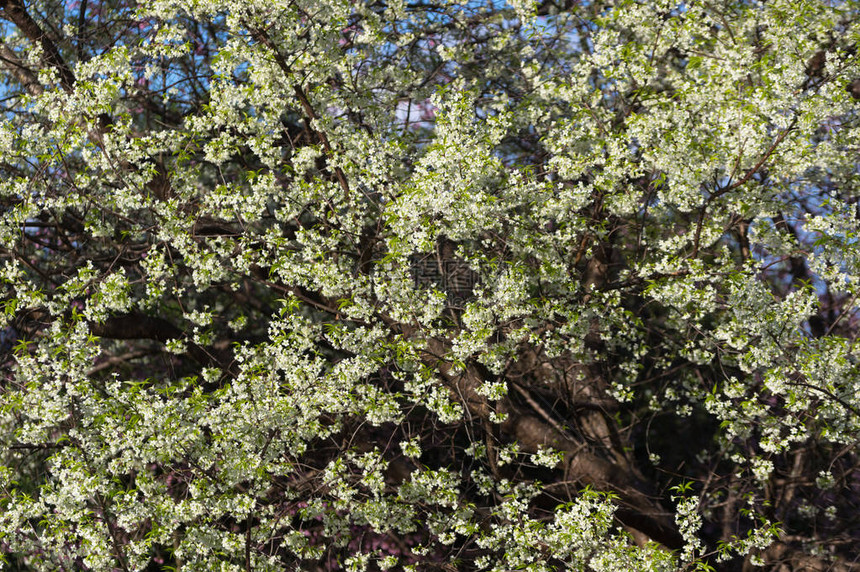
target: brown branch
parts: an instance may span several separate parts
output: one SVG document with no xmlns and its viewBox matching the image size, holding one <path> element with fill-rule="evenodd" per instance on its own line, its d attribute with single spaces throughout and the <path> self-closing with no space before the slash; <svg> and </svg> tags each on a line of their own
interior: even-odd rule
<svg viewBox="0 0 860 572">
<path fill-rule="evenodd" d="M 35 73 L 23 64 L 15 52 L 4 43 L 0 43 L 0 59 L 9 73 L 19 82 L 30 95 L 34 96 L 38 96 L 42 94 L 44 90 L 43 86 L 39 82 L 38 78 Z"/>
<path fill-rule="evenodd" d="M 602 458 L 590 451 L 584 443 L 565 437 L 535 416 L 511 413 L 508 420 L 502 424 L 502 430 L 512 436 L 524 451 L 536 452 L 539 446 L 548 446 L 565 453 L 566 479 L 585 485 L 592 485 L 598 489 L 612 491 L 619 495 L 619 505 L 616 515 L 620 522 L 644 533 L 652 539 L 671 549 L 677 549 L 683 545 L 683 541 L 674 524 L 665 511 L 636 485 L 636 479 L 619 465 Z"/>
<path fill-rule="evenodd" d="M 69 445 L 68 441 L 62 441 L 64 442 L 52 443 L 24 444 L 13 444 L 8 447 L 9 450 L 44 450 L 61 448 Z"/>
<path fill-rule="evenodd" d="M 718 189 L 708 197 L 699 214 L 694 240 L 694 245 L 691 258 L 695 258 L 698 254 L 702 229 L 705 216 L 707 209 L 711 202 L 723 195 L 736 189 L 746 183 L 759 171 L 766 161 L 770 158 L 777 148 L 797 123 L 796 116 L 791 122 L 788 127 L 779 134 L 770 147 L 755 165 L 746 171 L 743 177 L 737 181 L 725 187 Z"/>
<path fill-rule="evenodd" d="M 512 404 L 506 403 L 503 408 L 507 418 L 500 426 L 501 431 L 517 442 L 524 451 L 534 453 L 541 447 L 548 446 L 565 454 L 566 479 L 618 493 L 621 502 L 616 515 L 621 522 L 644 533 L 652 539 L 673 550 L 682 546 L 683 541 L 673 522 L 659 506 L 636 485 L 638 479 L 629 469 L 618 463 L 609 461 L 592 452 L 584 442 L 560 432 L 549 423 L 538 417 L 518 411 Z M 438 371 L 451 392 L 463 402 L 469 414 L 482 420 L 487 419 L 493 410 L 486 397 L 476 391 L 492 375 L 479 364 L 469 361 L 462 372 L 455 372 L 453 364 L 445 357 L 450 354 L 451 344 L 446 340 L 432 338 L 427 341 L 427 351 L 423 358 L 424 364 Z M 402 329 L 406 334 L 415 332 L 407 327 Z"/>
<path fill-rule="evenodd" d="M 151 339 L 164 343 L 171 339 L 178 339 L 183 337 L 183 332 L 175 326 L 163 319 L 136 314 L 125 314 L 125 315 L 109 317 L 103 322 L 99 323 L 93 322 L 89 324 L 91 333 L 96 336 L 114 339 Z"/>
<path fill-rule="evenodd" d="M 118 356 L 112 356 L 108 358 L 103 362 L 90 368 L 87 372 L 87 376 L 91 376 L 99 372 L 132 359 L 145 356 L 152 352 L 142 350 L 140 351 L 128 352 Z"/>
<path fill-rule="evenodd" d="M 299 84 L 293 84 L 292 88 L 304 112 L 306 119 L 306 127 L 309 132 L 316 136 L 328 157 L 333 157 L 333 150 L 325 132 L 314 129 L 312 122 L 319 118 L 303 89 Z M 264 30 L 259 28 L 252 31 L 252 36 L 259 42 L 271 50 L 276 63 L 285 75 L 285 79 L 289 80 L 292 73 L 290 66 Z M 334 171 L 335 177 L 348 198 L 350 190 L 347 179 L 340 167 L 335 166 Z"/>
<path fill-rule="evenodd" d="M 251 537 L 252 527 L 251 523 L 252 519 L 250 513 L 246 522 L 244 555 L 245 563 L 245 568 L 246 572 L 251 572 L 251 543 L 252 535 Z"/>
<path fill-rule="evenodd" d="M 565 438 L 572 438 L 564 427 L 536 401 L 526 389 L 517 383 L 513 382 L 511 384 L 514 388 L 539 415 L 544 421 L 550 425 L 561 435 L 565 436 Z"/>
<path fill-rule="evenodd" d="M 88 4 L 88 0 L 82 0 L 80 4 L 78 18 L 78 25 L 76 35 L 76 48 L 79 62 L 85 61 L 82 45 L 82 43 L 86 26 L 86 13 Z"/>
<path fill-rule="evenodd" d="M 790 256 L 788 260 L 793 284 L 800 284 L 804 282 L 808 282 L 812 280 L 808 267 L 804 258 L 800 256 Z M 799 242 L 797 230 L 787 221 L 781 212 L 777 212 L 772 218 L 775 227 L 779 230 L 785 231 L 795 242 Z"/>
<path fill-rule="evenodd" d="M 860 563 L 852 562 L 842 559 L 832 562 L 825 557 L 812 556 L 802 549 L 782 541 L 777 541 L 764 551 L 756 550 L 747 555 L 742 568 L 742 572 L 751 572 L 762 569 L 751 564 L 751 556 L 759 555 L 768 565 L 773 566 L 769 569 L 808 571 L 813 572 L 850 572 L 860 570 Z"/>
<path fill-rule="evenodd" d="M 537 11 L 537 15 L 542 16 L 554 14 L 559 14 L 564 12 L 571 11 L 580 3 L 576 0 L 543 0 L 537 4 L 536 11 Z"/>
<path fill-rule="evenodd" d="M 230 369 L 227 357 L 217 355 L 221 353 L 216 350 L 210 351 L 189 340 L 182 330 L 162 318 L 153 317 L 133 313 L 109 317 L 103 322 L 90 322 L 89 326 L 91 334 L 98 337 L 113 339 L 149 339 L 164 343 L 172 339 L 178 339 L 185 340 L 188 345 L 188 353 L 195 361 L 204 366 L 213 365 L 218 367 L 226 372 Z"/>
<path fill-rule="evenodd" d="M 56 68 L 60 76 L 62 88 L 67 92 L 73 91 L 76 79 L 73 73 L 64 60 L 55 44 L 39 26 L 27 11 L 22 0 L 0 0 L 0 17 L 16 25 L 23 34 L 31 41 L 39 43 L 50 65 Z"/>
<path fill-rule="evenodd" d="M 583 441 L 569 434 L 562 433 L 547 420 L 521 411 L 509 401 L 493 404 L 477 391 L 485 381 L 496 377 L 474 360 L 467 360 L 462 368 L 456 368 L 451 357 L 452 344 L 450 340 L 436 337 L 424 338 L 418 327 L 402 323 L 383 313 L 378 313 L 376 317 L 391 328 L 393 335 L 416 341 L 422 338 L 424 350 L 419 350 L 419 358 L 424 365 L 436 372 L 453 397 L 464 404 L 466 415 L 487 427 L 492 413 L 507 414 L 506 420 L 495 427 L 513 441 L 517 442 L 523 451 L 536 453 L 541 446 L 551 447 L 564 454 L 565 479 L 617 493 L 620 502 L 616 514 L 622 524 L 635 529 L 671 549 L 679 548 L 683 542 L 671 518 L 641 487 L 635 471 L 628 465 L 604 458 L 595 452 Z M 304 301 L 319 309 L 332 313 L 337 312 L 333 302 L 325 297 L 301 288 L 294 288 L 277 285 L 265 280 L 263 269 L 258 268 L 255 273 L 261 281 L 282 291 L 291 292 Z M 487 434 L 494 432 L 492 426 Z"/>
<path fill-rule="evenodd" d="M 824 388 L 802 381 L 791 381 L 788 385 L 794 385 L 806 388 L 823 394 L 830 399 L 844 407 L 848 411 L 860 418 L 860 411 L 849 403 L 832 392 Z"/>
</svg>

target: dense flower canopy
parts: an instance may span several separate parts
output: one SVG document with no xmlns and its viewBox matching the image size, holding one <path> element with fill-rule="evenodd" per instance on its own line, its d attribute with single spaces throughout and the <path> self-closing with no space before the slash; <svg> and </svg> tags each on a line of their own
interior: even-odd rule
<svg viewBox="0 0 860 572">
<path fill-rule="evenodd" d="M 0 553 L 11 570 L 605 570 L 853 570 L 860 555 L 860 349 L 854 346 L 860 327 L 860 170 L 860 6 L 856 1 L 774 0 L 655 1 L 496 0 L 2 0 L 0 168 Z"/>
</svg>

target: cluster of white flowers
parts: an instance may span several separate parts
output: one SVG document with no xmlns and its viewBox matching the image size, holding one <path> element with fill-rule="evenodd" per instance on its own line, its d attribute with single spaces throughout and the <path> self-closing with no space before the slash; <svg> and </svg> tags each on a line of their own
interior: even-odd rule
<svg viewBox="0 0 860 572">
<path fill-rule="evenodd" d="M 801 456 L 809 442 L 823 459 L 837 445 L 853 452 L 860 423 L 856 306 L 860 285 L 860 227 L 856 215 L 857 96 L 847 88 L 860 78 L 854 17 L 841 5 L 783 0 L 720 7 L 672 2 L 574 3 L 515 0 L 502 7 L 458 0 L 434 6 L 325 0 L 153 0 L 109 17 L 129 24 L 123 32 L 58 13 L 44 16 L 52 31 L 38 40 L 9 24 L 0 49 L 5 67 L 0 173 L 0 544 L 20 569 L 142 570 L 157 563 L 196 570 L 278 570 L 312 560 L 331 569 L 407 568 L 466 553 L 481 570 L 667 570 L 709 564 L 711 546 L 720 541 L 720 559 L 763 551 L 781 531 L 767 516 L 793 510 L 807 520 L 839 518 L 805 499 L 771 512 L 771 504 L 818 489 L 837 495 L 844 465 Z M 689 471 L 699 484 L 675 499 L 675 552 L 640 539 L 672 525 L 671 518 L 640 531 L 628 512 L 660 513 L 638 496 L 617 500 L 641 474 L 631 466 L 647 456 L 666 490 L 673 470 Z M 444 285 L 422 283 L 412 260 L 432 254 L 467 300 L 454 303 Z M 787 471 L 816 464 L 800 492 L 773 493 Z M 718 540 L 704 520 L 733 521 L 737 497 L 747 522 Z M 692 454 L 673 450 L 677 426 L 703 440 Z M 615 480 L 599 467 L 609 459 L 627 476 Z M 73 36 L 52 46 L 48 36 L 63 30 Z M 456 263 L 475 275 L 464 278 L 443 265 Z M 597 482 L 606 494 L 579 488 Z"/>
</svg>

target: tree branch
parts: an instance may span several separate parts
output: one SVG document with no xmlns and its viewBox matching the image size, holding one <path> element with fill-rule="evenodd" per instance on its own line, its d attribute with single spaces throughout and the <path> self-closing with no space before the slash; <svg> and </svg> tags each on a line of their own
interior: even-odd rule
<svg viewBox="0 0 860 572">
<path fill-rule="evenodd" d="M 210 351 L 189 340 L 182 330 L 164 319 L 146 316 L 134 313 L 110 317 L 103 322 L 89 322 L 90 332 L 95 336 L 112 339 L 149 339 L 164 343 L 172 339 L 181 339 L 186 341 L 188 345 L 188 354 L 197 362 L 202 365 L 214 365 L 227 372 L 230 364 L 224 356 L 220 356 L 217 350 Z"/>
<path fill-rule="evenodd" d="M 23 64 L 17 54 L 4 43 L 0 42 L 0 59 L 4 64 L 4 66 L 31 96 L 38 96 L 42 94 L 44 90 L 43 86 L 39 82 L 38 78 L 35 73 Z"/>
<path fill-rule="evenodd" d="M 665 516 L 666 512 L 636 485 L 636 476 L 619 463 L 614 463 L 602 458 L 590 451 L 585 443 L 560 433 L 550 424 L 535 416 L 518 411 L 512 404 L 506 403 L 504 409 L 509 418 L 501 424 L 501 430 L 517 442 L 524 451 L 534 453 L 542 446 L 548 446 L 565 454 L 565 469 L 566 479 L 619 493 L 621 504 L 616 515 L 621 522 L 644 533 L 651 538 L 669 548 L 676 549 L 683 545 L 683 541 L 672 520 Z M 475 362 L 467 363 L 463 373 L 454 373 L 452 364 L 443 357 L 450 353 L 451 345 L 446 341 L 432 338 L 427 341 L 427 353 L 424 358 L 425 365 L 439 371 L 447 386 L 464 404 L 470 414 L 480 419 L 487 419 L 492 410 L 486 397 L 476 391 L 485 380 L 493 378 L 491 374 Z"/>
<path fill-rule="evenodd" d="M 303 89 L 299 84 L 293 84 L 292 88 L 306 116 L 306 126 L 309 132 L 315 135 L 329 158 L 334 154 L 326 133 L 316 130 L 311 123 L 318 117 L 313 107 Z M 285 75 L 285 79 L 289 80 L 292 73 L 290 66 L 263 29 L 255 29 L 252 34 L 256 40 L 271 50 L 274 59 Z M 334 171 L 335 177 L 347 197 L 350 191 L 347 179 L 340 167 L 335 166 Z"/>
<path fill-rule="evenodd" d="M 16 25 L 29 40 L 40 44 L 49 63 L 59 71 L 62 88 L 67 92 L 73 91 L 76 79 L 73 73 L 61 56 L 55 44 L 39 26 L 26 10 L 22 0 L 0 0 L 0 17 Z"/>
<path fill-rule="evenodd" d="M 755 165 L 746 171 L 746 172 L 738 181 L 717 190 L 707 198 L 699 214 L 694 240 L 694 245 L 691 257 L 694 258 L 698 255 L 701 233 L 707 209 L 711 202 L 723 195 L 738 188 L 747 182 L 758 172 L 797 123 L 796 116 L 791 122 L 777 137 L 769 148 Z"/>
</svg>

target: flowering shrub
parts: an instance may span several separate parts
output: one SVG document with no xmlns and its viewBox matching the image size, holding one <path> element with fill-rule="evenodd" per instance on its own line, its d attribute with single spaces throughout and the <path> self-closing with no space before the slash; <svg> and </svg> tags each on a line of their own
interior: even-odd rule
<svg viewBox="0 0 860 572">
<path fill-rule="evenodd" d="M 0 126 L 0 553 L 8 570 L 644 570 L 853 569 L 860 544 L 860 471 L 856 435 L 860 432 L 858 178 L 860 71 L 857 2 L 790 1 L 645 2 L 248 0 L 7 0 L 0 3 L 3 122 Z"/>
</svg>

